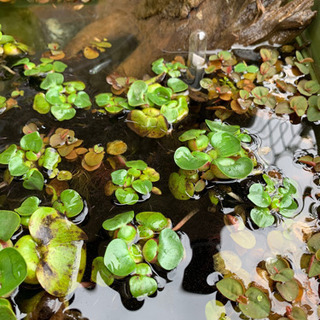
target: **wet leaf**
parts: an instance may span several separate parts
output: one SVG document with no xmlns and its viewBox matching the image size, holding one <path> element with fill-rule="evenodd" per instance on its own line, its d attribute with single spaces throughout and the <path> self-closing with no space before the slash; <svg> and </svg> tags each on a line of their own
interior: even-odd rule
<svg viewBox="0 0 320 320">
<path fill-rule="evenodd" d="M 152 188 L 152 182 L 148 180 L 141 180 L 139 179 L 134 181 L 133 180 L 132 185 L 133 189 L 137 192 L 145 195 L 151 192 Z"/>
<path fill-rule="evenodd" d="M 294 271 L 290 268 L 286 268 L 282 269 L 278 272 L 272 275 L 271 274 L 271 279 L 278 282 L 286 282 L 292 280 L 294 276 Z"/>
<path fill-rule="evenodd" d="M 136 169 L 141 170 L 145 170 L 147 168 L 147 164 L 144 161 L 140 160 L 133 160 L 131 161 L 126 161 L 126 165 L 127 167 Z"/>
<path fill-rule="evenodd" d="M 82 211 L 84 206 L 83 201 L 79 193 L 74 190 L 70 189 L 65 189 L 60 195 L 60 199 L 63 205 L 65 212 L 64 212 L 68 218 L 71 218 L 77 215 Z"/>
<path fill-rule="evenodd" d="M 112 142 L 110 142 L 107 144 L 107 148 L 106 150 L 108 154 L 115 155 L 120 155 L 126 152 L 127 150 L 127 144 L 124 142 L 120 140 L 116 140 Z"/>
<path fill-rule="evenodd" d="M 20 207 L 16 208 L 15 210 L 19 215 L 24 216 L 30 216 L 33 212 L 37 210 L 40 203 L 40 199 L 39 198 L 35 196 L 31 196 L 26 199 L 21 203 Z"/>
<path fill-rule="evenodd" d="M 41 191 L 43 189 L 44 183 L 44 178 L 42 174 L 37 168 L 33 168 L 28 171 L 23 178 L 24 182 L 23 183 L 23 187 L 29 190 L 37 190 Z"/>
<path fill-rule="evenodd" d="M 116 234 L 116 237 L 121 239 L 125 241 L 128 244 L 132 243 L 134 240 L 136 236 L 137 232 L 135 228 L 131 225 L 125 225 L 121 227 Z"/>
<path fill-rule="evenodd" d="M 137 298 L 140 297 L 149 296 L 156 292 L 158 286 L 156 281 L 152 278 L 144 275 L 139 275 L 141 276 L 135 276 L 131 277 L 129 281 L 130 291 L 133 297 Z"/>
<path fill-rule="evenodd" d="M 49 112 L 50 110 L 50 104 L 46 101 L 46 97 L 45 97 L 44 93 L 40 92 L 41 93 L 37 93 L 34 98 L 33 107 L 34 110 L 41 114 L 45 114 Z"/>
<path fill-rule="evenodd" d="M 10 159 L 8 166 L 9 171 L 11 176 L 21 176 L 28 172 L 29 170 L 29 168 L 25 163 L 22 157 L 23 157 L 23 152 L 22 154 L 18 152 Z"/>
<path fill-rule="evenodd" d="M 136 220 L 139 224 L 149 228 L 154 231 L 160 231 L 167 227 L 168 225 L 168 220 L 163 214 L 159 212 L 149 211 L 143 211 L 145 212 L 141 212 L 136 215 Z"/>
<path fill-rule="evenodd" d="M 278 114 L 290 114 L 294 112 L 290 107 L 290 105 L 288 101 L 285 101 L 278 103 L 275 109 L 275 113 Z"/>
<path fill-rule="evenodd" d="M 156 257 L 158 253 L 158 243 L 154 239 L 151 239 L 147 240 L 143 247 L 142 253 L 145 260 L 152 263 Z"/>
<path fill-rule="evenodd" d="M 68 66 L 65 64 L 59 61 L 54 61 L 53 64 L 53 68 L 54 72 L 58 72 L 61 73 L 65 71 L 65 70 Z M 51 60 L 50 58 L 49 60 Z"/>
<path fill-rule="evenodd" d="M 217 290 L 218 289 L 219 290 L 221 294 L 225 296 L 228 299 L 232 301 L 236 301 L 239 297 L 240 296 L 244 294 L 244 290 L 242 284 L 238 281 L 234 279 L 230 278 L 225 278 L 216 283 Z"/>
<path fill-rule="evenodd" d="M 117 215 L 112 218 L 108 219 L 104 221 L 102 226 L 105 230 L 112 231 L 118 229 L 132 221 L 134 217 L 134 211 L 129 211 Z"/>
<path fill-rule="evenodd" d="M 47 90 L 50 88 L 52 88 L 58 85 L 60 85 L 64 82 L 64 78 L 62 74 L 58 73 L 48 73 L 45 79 L 41 82 L 40 87 L 42 89 Z"/>
<path fill-rule="evenodd" d="M 157 258 L 160 266 L 166 270 L 171 270 L 177 267 L 184 255 L 184 249 L 179 237 L 176 232 L 171 229 L 165 229 L 160 232 L 159 239 L 159 243 L 158 256 Z"/>
<path fill-rule="evenodd" d="M 319 110 L 320 102 L 320 98 L 317 96 L 310 96 L 308 100 L 309 107 L 307 111 L 307 114 L 308 120 L 312 122 L 320 120 L 320 108 Z"/>
<path fill-rule="evenodd" d="M 248 197 L 256 206 L 263 208 L 267 208 L 271 203 L 271 198 L 268 193 L 264 190 L 264 186 L 262 184 L 256 183 L 250 186 Z"/>
<path fill-rule="evenodd" d="M 317 93 L 319 91 L 320 87 L 319 83 L 317 81 L 313 80 L 301 80 L 298 84 L 298 89 L 300 93 L 306 96 L 310 96 Z"/>
<path fill-rule="evenodd" d="M 111 286 L 114 281 L 114 278 L 112 274 L 105 265 L 104 262 L 104 258 L 102 257 L 96 257 L 93 261 L 92 266 L 91 277 L 91 281 L 96 283 L 101 286 Z"/>
<path fill-rule="evenodd" d="M 15 155 L 17 150 L 17 146 L 13 144 L 12 144 L 1 153 L 0 154 L 0 164 L 9 164 L 11 158 Z"/>
<path fill-rule="evenodd" d="M 104 263 L 110 272 L 115 275 L 120 277 L 124 277 L 128 275 L 135 270 L 135 266 L 136 266 L 135 262 L 131 256 L 129 252 L 128 248 L 124 240 L 120 239 L 113 239 L 108 245 L 104 257 Z"/>
<path fill-rule="evenodd" d="M 134 82 L 131 85 L 127 95 L 128 99 L 128 102 L 130 106 L 139 106 L 145 104 L 145 98 L 144 96 L 148 89 L 148 85 L 143 81 L 142 80 L 138 80 Z"/>
<path fill-rule="evenodd" d="M 236 179 L 241 179 L 246 177 L 250 174 L 253 169 L 253 163 L 251 159 L 243 157 L 236 160 L 234 160 L 230 158 L 220 158 L 213 160 L 213 162 L 223 174 L 229 178 Z"/>
<path fill-rule="evenodd" d="M 188 89 L 188 85 L 184 82 L 181 80 L 177 78 L 169 78 L 167 82 L 168 87 L 170 87 L 175 93 L 184 91 Z"/>
<path fill-rule="evenodd" d="M 320 248 L 320 233 L 317 233 L 313 235 L 312 236 L 308 241 L 307 244 L 308 248 L 311 253 L 316 253 Z"/>
<path fill-rule="evenodd" d="M 8 303 L 4 303 L 4 301 L 8 301 L 8 300 L 0 298 L 0 319 L 11 320 L 15 320 L 17 319 L 15 315 L 12 310 L 11 306 L 9 302 Z"/>
<path fill-rule="evenodd" d="M 161 115 L 159 110 L 154 108 L 146 108 L 142 110 L 134 110 L 130 112 L 127 118 L 127 124 L 129 128 L 139 135 L 143 137 L 154 138 L 159 138 L 163 137 L 167 134 L 168 130 L 168 124 L 166 118 L 162 115 Z"/>
<path fill-rule="evenodd" d="M 276 287 L 282 297 L 287 301 L 292 301 L 296 299 L 299 293 L 299 286 L 296 280 L 294 279 L 291 280 L 284 283 L 277 282 L 276 285 Z"/>
<path fill-rule="evenodd" d="M 123 204 L 132 205 L 138 202 L 139 198 L 138 194 L 131 188 L 126 188 L 122 189 L 120 188 L 115 191 L 115 195 L 119 203 Z"/>
<path fill-rule="evenodd" d="M 180 136 L 179 137 L 179 141 L 184 142 L 190 140 L 195 139 L 206 133 L 206 130 L 194 129 L 192 129 L 185 132 Z"/>
<path fill-rule="evenodd" d="M 37 245 L 30 235 L 25 235 L 18 240 L 15 245 L 16 250 L 21 254 L 25 261 L 27 265 L 27 273 L 26 277 L 24 281 L 25 282 L 29 284 L 39 284 L 39 283 L 36 276 L 36 271 L 37 267 L 40 262 L 40 260 L 37 251 Z"/>
<path fill-rule="evenodd" d="M 117 170 L 111 173 L 112 182 L 117 185 L 122 186 L 124 185 L 126 177 L 127 177 L 128 173 L 128 171 L 124 169 L 119 169 L 121 170 Z"/>
<path fill-rule="evenodd" d="M 188 181 L 187 177 L 183 174 L 180 174 L 175 172 L 171 174 L 169 178 L 169 189 L 176 199 L 181 200 L 189 200 L 194 194 L 194 186 L 192 182 Z"/>
<path fill-rule="evenodd" d="M 47 169 L 49 170 L 53 170 L 58 163 L 60 159 L 59 153 L 53 148 L 49 148 L 51 147 L 47 148 L 46 149 L 43 157 L 43 161 L 42 166 Z"/>
<path fill-rule="evenodd" d="M 218 132 L 214 134 L 213 134 L 210 141 L 212 146 L 217 150 L 220 157 L 229 157 L 238 153 L 241 149 L 241 145 L 239 139 L 238 139 L 233 135 L 227 132 Z"/>
<path fill-rule="evenodd" d="M 320 262 L 318 260 L 314 259 L 308 269 L 308 275 L 311 279 L 311 277 L 315 277 L 319 275 L 320 275 Z"/>
<path fill-rule="evenodd" d="M 154 232 L 149 228 L 145 226 L 141 225 L 140 224 L 137 228 L 139 238 L 145 240 L 147 240 L 153 237 L 154 236 Z"/>
<path fill-rule="evenodd" d="M 254 287 L 250 287 L 245 293 L 245 295 L 248 299 L 248 300 L 247 304 L 239 303 L 239 307 L 242 312 L 247 316 L 251 318 L 258 319 L 266 318 L 269 316 L 271 309 L 271 304 L 269 299 L 267 295 L 259 289 Z"/>
<path fill-rule="evenodd" d="M 253 220 L 255 224 L 261 228 L 265 228 L 271 226 L 275 222 L 275 218 L 274 217 L 270 212 L 268 208 L 267 208 L 256 207 L 251 210 L 250 215 L 251 219 Z"/>
<path fill-rule="evenodd" d="M 75 100 L 74 101 L 74 105 L 77 107 L 82 109 L 87 108 L 91 106 L 91 103 L 89 95 L 85 92 L 83 91 L 79 91 L 76 96 Z"/>
<path fill-rule="evenodd" d="M 198 156 L 194 156 L 187 147 L 180 147 L 175 151 L 174 156 L 174 160 L 177 165 L 182 169 L 187 170 L 194 170 L 198 169 L 202 166 L 207 162 L 207 160 L 203 158 Z"/>
<path fill-rule="evenodd" d="M 270 258 L 266 259 L 266 263 L 265 265 L 268 272 L 271 276 L 273 276 L 285 269 L 289 268 L 289 264 L 288 261 L 281 257 L 276 257 L 278 258 Z"/>
<path fill-rule="evenodd" d="M 73 108 L 71 104 L 66 103 L 62 103 L 58 105 L 53 105 L 51 108 L 51 112 L 54 117 L 59 121 L 68 120 L 72 119 L 76 114 L 76 110 Z"/>
<path fill-rule="evenodd" d="M 182 97 L 178 97 L 178 99 L 176 100 L 171 100 L 169 103 L 162 105 L 160 110 L 161 114 L 165 116 L 165 117 L 169 123 L 175 123 L 182 120 L 184 118 L 188 115 L 189 111 L 188 104 L 186 99 L 183 95 Z M 177 79 L 175 78 L 170 78 L 173 79 Z"/>
<path fill-rule="evenodd" d="M 7 210 L 0 210 L 0 226 L 1 224 L 0 233 L 0 240 L 7 241 L 11 238 L 20 225 L 20 218 L 18 214 L 16 212 Z M 0 289 L 1 291 L 1 286 Z"/>
<path fill-rule="evenodd" d="M 23 282 L 27 275 L 27 267 L 25 261 L 21 255 L 16 249 L 8 247 L 0 251 L 0 281 L 1 285 L 0 290 L 0 297 L 7 295 L 11 292 Z"/>
<path fill-rule="evenodd" d="M 290 107 L 295 111 L 298 116 L 300 116 L 304 115 L 306 111 L 308 106 L 308 102 L 305 97 L 301 96 L 296 96 L 290 99 Z"/>
<path fill-rule="evenodd" d="M 161 86 L 159 87 L 158 87 L 151 92 L 148 92 L 147 96 L 150 101 L 159 106 L 161 106 L 170 102 L 172 94 L 172 90 L 170 88 L 166 88 Z"/>
<path fill-rule="evenodd" d="M 240 126 L 236 125 L 229 125 L 225 124 L 220 121 L 213 121 L 206 119 L 205 122 L 208 127 L 211 131 L 215 133 L 218 132 L 227 132 L 233 134 L 239 133 L 240 131 Z"/>
<path fill-rule="evenodd" d="M 37 153 L 40 151 L 43 145 L 43 142 L 40 136 L 39 132 L 32 132 L 32 133 L 25 135 L 21 138 L 20 143 L 21 148 L 25 150 L 29 150 L 34 152 Z"/>
<path fill-rule="evenodd" d="M 92 60 L 92 59 L 96 59 L 100 55 L 98 51 L 93 48 L 92 48 L 88 46 L 84 48 L 83 53 L 85 58 Z"/>
</svg>

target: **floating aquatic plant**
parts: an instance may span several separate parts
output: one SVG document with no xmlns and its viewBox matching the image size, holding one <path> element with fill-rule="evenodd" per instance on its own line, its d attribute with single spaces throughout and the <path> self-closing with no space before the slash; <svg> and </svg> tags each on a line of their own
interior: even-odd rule
<svg viewBox="0 0 320 320">
<path fill-rule="evenodd" d="M 248 150 L 243 148 L 243 143 L 251 142 L 251 137 L 247 134 L 241 132 L 239 126 L 230 126 L 217 121 L 205 120 L 210 131 L 199 129 L 191 129 L 180 136 L 179 140 L 183 142 L 187 142 L 188 147 L 180 147 L 175 151 L 174 158 L 175 163 L 179 166 L 180 170 L 178 173 L 171 173 L 169 180 L 169 187 L 174 196 L 178 199 L 182 200 L 189 199 L 196 192 L 201 192 L 205 188 L 207 180 L 224 179 L 241 179 L 247 177 L 251 172 L 254 167 L 255 159 L 250 156 Z"/>
<path fill-rule="evenodd" d="M 128 211 L 117 215 L 103 222 L 103 228 L 109 232 L 113 239 L 107 246 L 103 260 L 101 256 L 94 260 L 91 279 L 96 282 L 101 283 L 101 279 L 108 285 L 112 285 L 114 277 L 118 278 L 124 278 L 130 276 L 129 283 L 129 288 L 130 292 L 134 298 L 149 296 L 156 292 L 158 285 L 157 281 L 152 277 L 153 272 L 149 264 L 155 264 L 167 271 L 173 270 L 178 266 L 182 259 L 184 254 L 184 248 L 176 232 L 171 229 L 171 221 L 159 212 L 141 212 L 137 214 L 135 218 L 137 225 L 133 224 L 134 215 L 134 211 Z M 98 272 L 100 275 L 99 279 L 97 276 Z"/>
<path fill-rule="evenodd" d="M 112 46 L 110 42 L 105 38 L 102 40 L 96 37 L 95 36 L 94 41 L 91 41 L 90 45 L 85 47 L 83 50 L 83 54 L 85 58 L 90 59 L 96 59 L 98 56 L 99 58 L 100 53 L 105 52 L 106 49 L 111 47 Z"/>
<path fill-rule="evenodd" d="M 84 91 L 85 87 L 84 83 L 80 81 L 76 81 L 64 82 L 64 76 L 60 73 L 55 72 L 51 73 L 48 73 L 41 83 L 40 88 L 47 91 L 46 93 L 40 92 L 34 98 L 33 109 L 42 114 L 52 113 L 55 118 L 60 121 L 72 119 L 76 113 L 76 109 L 87 109 L 91 107 L 91 103 L 89 95 Z"/>
<path fill-rule="evenodd" d="M 156 194 L 161 194 L 161 191 L 157 188 L 153 186 L 153 182 L 159 181 L 160 177 L 159 173 L 152 168 L 148 167 L 144 161 L 140 160 L 135 160 L 131 161 L 126 161 L 125 163 L 126 169 L 121 169 L 111 172 L 111 181 L 106 184 L 105 188 L 105 192 L 107 196 L 109 196 L 115 193 L 115 197 L 119 202 L 121 204 L 133 205 L 139 201 L 139 196 L 148 195 L 152 192 Z"/>
<path fill-rule="evenodd" d="M 309 73 L 309 64 L 314 61 L 309 57 L 303 57 L 300 51 L 296 51 L 294 56 L 286 54 L 285 59 L 281 59 L 277 50 L 269 48 L 260 49 L 261 62 L 259 66 L 255 65 L 249 65 L 244 61 L 238 62 L 235 56 L 232 52 L 222 51 L 215 55 L 210 56 L 206 73 L 212 75 L 212 78 L 205 77 L 200 83 L 202 88 L 208 91 L 208 98 L 211 103 L 206 109 L 214 110 L 217 117 L 224 120 L 234 113 L 241 114 L 249 112 L 258 106 L 262 107 L 265 106 L 273 110 L 278 114 L 295 114 L 300 117 L 306 114 L 309 121 L 316 121 L 320 119 L 320 114 L 317 94 L 320 88 L 319 82 L 306 77 Z M 294 84 L 287 80 L 285 74 L 292 73 L 297 77 Z M 276 87 L 267 84 L 270 83 L 276 82 Z"/>
<path fill-rule="evenodd" d="M 286 218 L 292 218 L 296 213 L 298 206 L 296 199 L 297 190 L 293 183 L 290 179 L 286 178 L 283 179 L 281 185 L 279 180 L 271 177 L 268 175 L 264 174 L 263 178 L 266 185 L 258 183 L 252 184 L 249 190 L 248 198 L 255 204 L 255 207 L 251 210 L 250 215 L 255 224 L 262 228 L 270 226 L 276 221 L 272 213 L 277 213 Z"/>
</svg>

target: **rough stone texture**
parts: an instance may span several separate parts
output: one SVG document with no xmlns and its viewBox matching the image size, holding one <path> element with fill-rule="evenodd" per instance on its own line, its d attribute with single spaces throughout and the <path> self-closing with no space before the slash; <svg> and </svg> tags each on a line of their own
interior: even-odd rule
<svg viewBox="0 0 320 320">
<path fill-rule="evenodd" d="M 83 29 L 71 42 L 66 49 L 68 56 L 74 56 L 95 36 L 111 39 L 122 35 L 131 34 L 137 37 L 140 46 L 119 66 L 118 71 L 125 75 L 141 76 L 150 70 L 150 63 L 163 55 L 166 51 L 176 53 L 188 51 L 188 39 L 191 32 L 197 29 L 205 30 L 208 37 L 208 49 L 226 49 L 236 42 L 245 46 L 267 40 L 272 42 L 283 43 L 292 39 L 310 23 L 315 13 L 311 9 L 314 0 L 294 0 L 288 3 L 284 0 L 140 0 L 119 0 L 115 2 L 111 0 L 104 0 L 97 7 L 97 20 Z"/>
</svg>

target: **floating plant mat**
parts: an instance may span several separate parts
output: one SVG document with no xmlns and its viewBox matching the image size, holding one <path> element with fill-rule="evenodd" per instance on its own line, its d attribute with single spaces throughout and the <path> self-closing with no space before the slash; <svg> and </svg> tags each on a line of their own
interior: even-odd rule
<svg viewBox="0 0 320 320">
<path fill-rule="evenodd" d="M 317 289 L 319 273 L 318 198 L 318 160 L 316 148 L 317 125 L 308 121 L 318 121 L 319 105 L 318 97 L 319 85 L 308 76 L 310 59 L 291 46 L 278 49 L 282 57 L 271 47 L 256 51 L 257 60 L 246 61 L 230 51 L 220 51 L 210 57 L 200 95 L 190 91 L 185 81 L 186 66 L 182 56 L 171 60 L 158 59 L 152 65 L 153 77 L 144 80 L 111 74 L 107 80 L 111 87 L 107 89 L 105 81 L 99 88 L 91 88 L 89 79 L 68 74 L 68 61 L 59 62 L 63 54 L 56 44 L 51 44 L 46 55 L 39 60 L 31 56 L 18 58 L 9 65 L 17 74 L 13 77 L 6 72 L 6 79 L 17 85 L 12 91 L 2 93 L 0 156 L 1 169 L 0 220 L 0 253 L 6 263 L 0 265 L 1 299 L 0 312 L 13 318 L 13 309 L 22 320 L 24 314 L 36 318 L 47 306 L 54 305 L 47 318 L 55 317 L 102 320 L 108 314 L 120 319 L 143 319 L 149 317 L 157 319 L 220 319 L 224 312 L 231 319 L 239 319 L 245 315 L 252 318 L 268 318 L 272 311 L 284 318 L 305 319 L 307 311 L 314 318 L 319 300 Z M 292 71 L 291 78 L 280 72 L 284 66 Z M 18 45 L 13 39 L 5 38 L 10 47 Z M 273 76 L 280 76 L 274 87 Z M 5 58 L 11 53 L 6 49 Z"/>
</svg>

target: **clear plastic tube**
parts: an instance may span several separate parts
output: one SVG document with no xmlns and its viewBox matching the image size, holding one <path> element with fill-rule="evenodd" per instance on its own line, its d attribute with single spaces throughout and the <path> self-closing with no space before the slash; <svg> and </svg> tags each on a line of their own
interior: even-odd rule
<svg viewBox="0 0 320 320">
<path fill-rule="evenodd" d="M 206 62 L 207 37 L 207 34 L 201 30 L 196 30 L 191 33 L 189 39 L 189 45 L 188 64 L 187 62 L 188 67 L 187 78 L 189 85 L 196 89 L 200 89 L 200 81 L 203 75 Z"/>
</svg>

